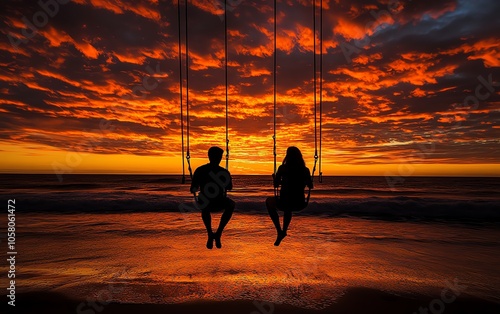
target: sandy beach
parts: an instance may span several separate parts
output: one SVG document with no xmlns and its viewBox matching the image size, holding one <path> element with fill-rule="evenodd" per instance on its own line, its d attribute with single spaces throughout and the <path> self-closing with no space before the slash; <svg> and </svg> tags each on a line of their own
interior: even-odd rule
<svg viewBox="0 0 500 314">
<path fill-rule="evenodd" d="M 287 238 L 280 247 L 272 246 L 275 235 L 265 215 L 237 214 L 223 237 L 223 249 L 205 249 L 205 234 L 198 214 L 179 213 L 79 214 L 54 215 L 33 213 L 24 214 L 19 233 L 19 246 L 25 248 L 18 258 L 19 269 L 16 309 L 20 313 L 50 312 L 55 313 L 130 313 L 139 311 L 150 313 L 310 313 L 410 313 L 433 306 L 438 313 L 441 308 L 447 313 L 485 313 L 497 313 L 500 308 L 498 292 L 500 285 L 498 245 L 499 232 L 496 227 L 430 222 L 393 222 L 361 219 L 296 216 Z"/>
</svg>

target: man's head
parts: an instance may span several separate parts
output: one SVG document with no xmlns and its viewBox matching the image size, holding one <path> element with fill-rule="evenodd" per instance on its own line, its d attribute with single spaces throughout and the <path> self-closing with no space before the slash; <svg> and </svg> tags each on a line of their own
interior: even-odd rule
<svg viewBox="0 0 500 314">
<path fill-rule="evenodd" d="M 219 148 L 220 147 L 212 146 L 208 151 L 208 155 L 210 163 L 218 165 L 222 159 L 223 153 L 224 153 L 223 149 Z"/>
</svg>

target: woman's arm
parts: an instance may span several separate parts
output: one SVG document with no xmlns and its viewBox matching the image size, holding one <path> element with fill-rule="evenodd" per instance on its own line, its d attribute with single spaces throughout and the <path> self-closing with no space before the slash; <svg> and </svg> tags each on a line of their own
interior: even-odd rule
<svg viewBox="0 0 500 314">
<path fill-rule="evenodd" d="M 307 187 L 308 186 L 311 189 L 313 189 L 313 184 L 310 171 L 309 168 L 306 167 L 305 171 L 306 179 L 305 183 Z"/>
<path fill-rule="evenodd" d="M 282 177 L 282 169 L 280 165 L 277 171 L 275 176 L 274 177 L 274 187 L 276 188 L 280 186 Z"/>
</svg>

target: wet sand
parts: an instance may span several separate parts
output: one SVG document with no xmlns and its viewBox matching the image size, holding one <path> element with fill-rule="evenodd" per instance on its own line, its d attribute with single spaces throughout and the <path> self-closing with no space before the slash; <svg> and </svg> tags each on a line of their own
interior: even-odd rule
<svg viewBox="0 0 500 314">
<path fill-rule="evenodd" d="M 436 313 L 441 313 L 441 302 L 445 313 L 500 313 L 499 297 L 500 277 L 498 269 L 500 258 L 498 251 L 500 232 L 496 227 L 432 223 L 394 222 L 346 218 L 294 217 L 289 234 L 280 247 L 273 247 L 275 232 L 267 216 L 236 214 L 223 236 L 223 249 L 205 249 L 205 234 L 199 215 L 174 213 L 132 213 L 134 214 L 71 215 L 23 214 L 19 227 L 19 270 L 16 313 L 247 313 L 251 314 L 298 313 L 416 313 L 433 305 Z M 455 280 L 465 288 L 455 297 L 449 286 Z M 451 303 L 439 301 L 445 288 L 445 298 Z M 90 302 L 99 302 L 95 308 Z"/>
</svg>

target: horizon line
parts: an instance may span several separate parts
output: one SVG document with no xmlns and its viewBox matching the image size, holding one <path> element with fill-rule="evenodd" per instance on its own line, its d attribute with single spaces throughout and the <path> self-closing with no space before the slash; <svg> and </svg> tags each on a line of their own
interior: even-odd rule
<svg viewBox="0 0 500 314">
<path fill-rule="evenodd" d="M 175 176 L 182 177 L 182 174 L 168 173 L 130 173 L 104 172 L 98 173 L 91 172 L 87 173 L 70 173 L 64 174 L 64 176 L 79 175 L 126 175 L 149 176 Z M 463 174 L 451 175 L 437 174 L 435 175 L 421 175 L 399 176 L 404 178 L 417 177 L 431 177 L 438 178 L 442 177 L 469 178 L 500 178 L 500 174 L 484 175 L 475 175 L 473 174 L 469 175 Z M 27 172 L 1 172 L 0 170 L 0 175 L 52 175 L 57 176 L 57 174 L 52 172 L 26 173 Z M 322 175 L 323 179 L 325 177 L 389 177 L 386 175 L 360 175 L 352 174 L 350 175 Z M 231 176 L 272 176 L 272 174 L 231 174 Z M 185 175 L 186 179 L 191 179 L 189 175 Z M 314 178 L 319 178 L 319 175 L 314 174 Z"/>
</svg>

